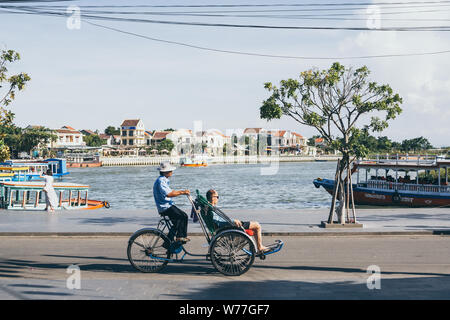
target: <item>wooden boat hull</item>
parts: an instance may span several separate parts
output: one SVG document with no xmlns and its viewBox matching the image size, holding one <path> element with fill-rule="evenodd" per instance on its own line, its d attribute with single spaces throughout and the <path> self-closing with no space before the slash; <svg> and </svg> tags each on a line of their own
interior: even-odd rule
<svg viewBox="0 0 450 320">
<path fill-rule="evenodd" d="M 385 190 L 381 190 L 359 187 L 354 184 L 353 183 L 354 199 L 355 204 L 360 205 L 392 206 L 413 207 L 450 207 L 450 197 L 445 195 L 433 194 L 416 193 L 408 191 Z M 332 196 L 335 181 L 327 179 L 315 179 L 313 182 L 316 188 L 322 187 Z"/>
<path fill-rule="evenodd" d="M 100 162 L 95 162 L 91 163 L 87 162 L 81 163 L 69 163 L 68 161 L 67 166 L 69 168 L 82 168 L 101 167 L 102 165 L 102 163 Z"/>
<path fill-rule="evenodd" d="M 107 202 L 98 200 L 88 200 L 88 206 L 80 209 L 78 210 L 92 210 L 109 207 L 109 205 Z M 76 201 L 76 199 L 72 200 L 75 201 Z M 77 209 L 79 208 L 74 208 Z"/>
</svg>

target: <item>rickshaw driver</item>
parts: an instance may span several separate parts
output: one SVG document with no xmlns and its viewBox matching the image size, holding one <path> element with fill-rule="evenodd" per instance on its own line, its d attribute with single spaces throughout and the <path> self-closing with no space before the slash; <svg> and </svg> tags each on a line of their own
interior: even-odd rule
<svg viewBox="0 0 450 320">
<path fill-rule="evenodd" d="M 172 190 L 169 185 L 169 179 L 172 175 L 176 167 L 164 162 L 157 168 L 161 174 L 156 180 L 153 186 L 153 193 L 158 212 L 162 216 L 168 216 L 172 222 L 176 232 L 176 236 L 175 240 L 181 242 L 187 242 L 191 240 L 187 237 L 188 215 L 183 211 L 177 207 L 176 207 L 172 198 L 182 195 L 190 195 L 190 190 Z"/>
</svg>

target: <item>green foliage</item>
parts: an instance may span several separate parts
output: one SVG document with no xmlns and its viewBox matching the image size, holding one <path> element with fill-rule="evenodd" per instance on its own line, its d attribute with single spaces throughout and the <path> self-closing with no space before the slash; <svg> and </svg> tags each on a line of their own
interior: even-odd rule
<svg viewBox="0 0 450 320">
<path fill-rule="evenodd" d="M 51 141 L 56 141 L 57 137 L 52 130 L 42 127 L 21 128 L 13 124 L 5 126 L 0 125 L 0 133 L 3 137 L 4 143 L 7 145 L 14 156 L 17 156 L 19 152 L 24 152 L 29 153 L 34 150 L 40 147 L 43 148 Z"/>
<path fill-rule="evenodd" d="M 367 148 L 367 152 L 373 154 L 396 153 L 406 153 L 411 152 L 415 153 L 429 150 L 432 146 L 426 138 L 422 137 L 404 140 L 401 142 L 391 141 L 387 136 L 381 136 L 377 138 L 369 134 L 368 130 L 364 129 L 360 130 L 359 134 L 354 136 L 357 140 L 356 146 Z M 365 154 L 367 153 L 362 152 L 358 154 Z M 356 155 L 359 151 L 355 150 Z"/>
<path fill-rule="evenodd" d="M 415 152 L 425 150 L 433 148 L 432 147 L 431 143 L 425 138 L 421 136 L 421 137 L 410 139 L 403 140 L 401 144 L 401 150 L 405 152 L 409 152 L 411 151 Z"/>
<path fill-rule="evenodd" d="M 315 146 L 315 141 L 317 138 L 321 138 L 321 136 L 319 135 L 316 135 L 312 136 L 312 137 L 308 139 L 307 144 L 309 146 Z"/>
<path fill-rule="evenodd" d="M 2 50 L 0 54 L 0 126 L 3 128 L 13 127 L 14 114 L 10 111 L 3 108 L 7 106 L 16 98 L 16 92 L 24 89 L 26 84 L 31 78 L 25 73 L 20 73 L 13 75 L 8 75 L 8 64 L 18 61 L 20 58 L 20 54 L 12 50 Z M 8 146 L 3 139 L 5 138 L 5 133 L 0 133 L 0 162 L 10 158 L 10 151 Z"/>
<path fill-rule="evenodd" d="M 101 139 L 98 135 L 91 134 L 93 135 L 85 136 L 83 136 L 83 140 L 86 144 L 88 146 L 95 147 L 99 147 L 107 143 L 105 139 Z"/>
<path fill-rule="evenodd" d="M 401 97 L 393 92 L 392 88 L 388 85 L 381 85 L 375 82 L 369 82 L 368 77 L 370 72 L 366 66 L 356 69 L 346 68 L 336 61 L 328 70 L 321 70 L 313 69 L 301 72 L 298 80 L 294 79 L 281 80 L 279 88 L 268 82 L 264 86 L 271 94 L 262 104 L 260 108 L 260 117 L 267 120 L 278 119 L 282 116 L 289 116 L 301 124 L 316 128 L 320 136 L 324 138 L 327 146 L 340 151 L 347 159 L 349 155 L 364 156 L 369 152 L 370 147 L 360 142 L 370 138 L 366 135 L 370 132 L 379 132 L 388 127 L 388 122 L 402 112 L 400 105 L 402 101 Z M 358 120 L 372 114 L 370 121 L 361 128 L 357 128 Z M 385 140 L 380 142 L 384 149 L 388 147 Z M 384 114 L 383 118 L 377 117 Z M 376 143 L 374 140 L 369 143 Z"/>
<path fill-rule="evenodd" d="M 108 135 L 120 135 L 120 128 L 116 128 L 112 126 L 108 126 L 105 130 L 104 133 Z"/>
<path fill-rule="evenodd" d="M 165 140 L 164 140 L 158 145 L 157 150 L 161 152 L 162 150 L 166 150 L 170 152 L 169 153 L 172 151 L 175 146 L 171 139 L 167 139 Z"/>
<path fill-rule="evenodd" d="M 2 50 L 0 54 L 0 88 L 5 89 L 7 91 L 0 94 L 0 107 L 7 106 L 15 99 L 16 91 L 20 91 L 24 89 L 25 85 L 31 78 L 25 73 L 21 73 L 14 75 L 8 76 L 8 71 L 7 64 L 20 60 L 20 54 L 12 50 Z"/>
<path fill-rule="evenodd" d="M 431 184 L 439 184 L 439 174 L 438 170 L 432 170 L 428 171 L 422 171 L 418 173 L 420 183 Z M 445 181 L 446 173 L 444 168 L 440 168 L 440 176 L 441 180 L 440 183 L 443 184 L 447 181 Z"/>
<path fill-rule="evenodd" d="M 1 139 L 0 142 L 0 162 L 4 162 L 4 161 L 9 159 L 10 157 L 10 150 L 8 146 L 5 143 L 3 139 Z"/>
</svg>

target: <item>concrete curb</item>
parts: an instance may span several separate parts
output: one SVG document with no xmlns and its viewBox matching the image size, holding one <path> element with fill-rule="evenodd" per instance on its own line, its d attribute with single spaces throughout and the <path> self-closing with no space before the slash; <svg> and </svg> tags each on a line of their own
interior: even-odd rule
<svg viewBox="0 0 450 320">
<path fill-rule="evenodd" d="M 344 231 L 340 232 L 334 231 L 312 232 L 269 232 L 261 234 L 264 236 L 297 236 L 301 237 L 334 236 L 416 236 L 431 235 L 446 236 L 450 235 L 450 230 L 424 230 L 422 231 L 392 231 L 386 232 L 382 231 L 358 232 Z M 130 237 L 134 232 L 0 232 L 0 237 Z M 203 233 L 189 233 L 189 236 L 203 236 Z"/>
</svg>

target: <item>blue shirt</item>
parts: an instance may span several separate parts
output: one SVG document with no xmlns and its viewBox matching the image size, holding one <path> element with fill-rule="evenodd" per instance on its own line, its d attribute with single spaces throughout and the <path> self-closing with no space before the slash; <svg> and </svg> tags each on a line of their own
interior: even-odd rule
<svg viewBox="0 0 450 320">
<path fill-rule="evenodd" d="M 156 180 L 153 187 L 153 193 L 158 212 L 160 213 L 174 205 L 174 200 L 173 202 L 172 198 L 166 196 L 172 191 L 172 190 L 169 185 L 169 180 L 166 176 L 161 176 L 156 179 Z"/>
</svg>

